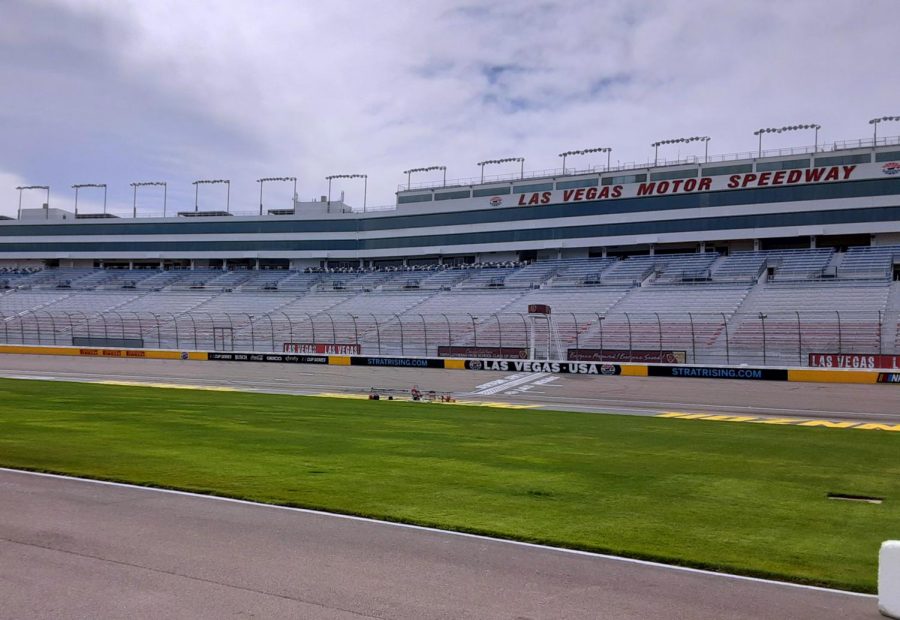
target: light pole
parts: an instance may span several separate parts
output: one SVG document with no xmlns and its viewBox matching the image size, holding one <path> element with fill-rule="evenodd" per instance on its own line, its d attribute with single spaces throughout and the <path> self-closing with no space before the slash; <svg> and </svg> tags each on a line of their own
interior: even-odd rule
<svg viewBox="0 0 900 620">
<path fill-rule="evenodd" d="M 762 135 L 766 133 L 779 133 L 810 129 L 814 129 L 815 133 L 814 152 L 817 152 L 818 138 L 818 132 L 821 127 L 819 124 L 812 123 L 810 124 L 803 124 L 790 126 L 786 126 L 779 128 L 761 128 L 753 133 L 759 137 L 758 154 L 758 158 L 761 157 L 762 147 Z"/>
<path fill-rule="evenodd" d="M 206 180 L 197 180 L 192 182 L 195 187 L 195 213 L 198 212 L 198 208 L 199 186 L 202 184 L 225 184 L 227 189 L 226 200 L 226 212 L 230 212 L 230 180 L 226 179 L 210 179 Z"/>
<path fill-rule="evenodd" d="M 708 136 L 693 136 L 695 137 L 670 139 L 658 141 L 651 144 L 651 146 L 655 148 L 654 157 L 654 166 L 656 166 L 658 162 L 658 150 L 659 146 L 680 143 L 688 143 L 702 141 L 705 145 L 705 149 L 704 162 L 708 161 L 708 142 L 712 139 Z"/>
<path fill-rule="evenodd" d="M 36 189 L 45 190 L 47 194 L 46 204 L 49 209 L 50 186 L 41 185 L 33 185 L 31 186 L 19 186 L 15 188 L 19 191 L 18 214 L 16 219 L 21 219 L 22 203 L 22 192 L 25 190 L 32 190 Z"/>
<path fill-rule="evenodd" d="M 443 171 L 443 186 L 446 186 L 446 166 L 436 165 L 434 166 L 425 167 L 419 168 L 415 168 L 404 171 L 408 178 L 407 189 L 408 191 L 410 189 L 411 181 L 411 174 L 418 172 Z"/>
<path fill-rule="evenodd" d="M 293 199 L 292 204 L 297 198 L 297 177 L 264 177 L 256 180 L 260 185 L 260 206 L 259 214 L 263 215 L 263 186 L 264 182 L 293 182 Z"/>
<path fill-rule="evenodd" d="M 338 174 L 325 177 L 328 182 L 328 204 L 330 207 L 332 180 L 337 179 L 347 179 L 362 178 L 364 182 L 364 200 L 363 211 L 366 211 L 367 178 L 367 174 Z"/>
<path fill-rule="evenodd" d="M 484 183 L 484 165 L 499 164 L 512 162 L 516 162 L 520 163 L 520 178 L 524 178 L 524 163 L 525 159 L 522 157 L 512 157 L 508 158 L 491 160 L 485 160 L 476 164 L 481 167 L 481 183 Z"/>
<path fill-rule="evenodd" d="M 103 188 L 104 194 L 103 209 L 103 213 L 106 214 L 107 206 L 107 186 L 104 182 L 99 184 L 76 184 L 71 186 L 75 191 L 75 214 L 77 217 L 78 211 L 78 197 L 79 189 L 84 188 Z"/>
<path fill-rule="evenodd" d="M 900 121 L 900 116 L 884 116 L 886 117 L 875 118 L 870 120 L 869 124 L 873 125 L 873 147 L 877 145 L 877 127 L 879 123 L 889 121 Z"/>
<path fill-rule="evenodd" d="M 566 175 L 566 158 L 569 156 L 590 154 L 593 153 L 607 153 L 607 171 L 610 167 L 611 147 L 599 147 L 595 148 L 568 151 L 561 153 L 558 156 L 562 158 L 563 170 L 563 175 Z"/>
<path fill-rule="evenodd" d="M 163 194 L 163 217 L 167 216 L 166 215 L 167 189 L 167 183 L 159 181 L 152 181 L 148 182 L 134 182 L 130 183 L 134 190 L 133 203 L 133 218 L 136 218 L 136 206 L 137 188 L 145 186 L 162 186 L 164 191 Z"/>
</svg>

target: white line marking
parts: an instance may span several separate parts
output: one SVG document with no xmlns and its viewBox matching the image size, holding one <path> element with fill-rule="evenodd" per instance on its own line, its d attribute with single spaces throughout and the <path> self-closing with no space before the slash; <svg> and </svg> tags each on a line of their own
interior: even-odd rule
<svg viewBox="0 0 900 620">
<path fill-rule="evenodd" d="M 473 395 L 492 395 L 510 389 L 546 376 L 547 373 L 533 373 L 511 380 L 507 381 L 501 385 L 499 385 L 474 392 Z"/>
<path fill-rule="evenodd" d="M 132 484 L 90 479 L 64 475 L 22 470 L 0 467 L 0 472 L 73 481 L 174 495 L 289 511 L 361 522 L 474 539 L 581 556 L 592 557 L 614 561 L 690 573 L 764 584 L 853 596 L 877 599 L 875 595 L 759 578 L 666 564 L 650 561 L 566 548 L 555 547 L 482 535 L 389 521 L 317 510 L 261 503 L 238 499 L 175 490 L 141 486 Z"/>
<path fill-rule="evenodd" d="M 547 377 L 540 379 L 534 382 L 534 385 L 545 385 L 550 383 L 559 379 L 559 377 L 555 375 L 552 375 Z"/>
</svg>

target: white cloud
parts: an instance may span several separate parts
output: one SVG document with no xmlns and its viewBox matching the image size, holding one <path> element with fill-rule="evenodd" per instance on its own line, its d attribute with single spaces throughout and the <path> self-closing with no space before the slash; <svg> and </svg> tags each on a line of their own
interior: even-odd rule
<svg viewBox="0 0 900 620">
<path fill-rule="evenodd" d="M 0 129 L 9 140 L 0 155 L 0 166 L 31 182 L 64 188 L 76 182 L 108 182 L 111 202 L 124 212 L 131 210 L 130 180 L 160 178 L 170 182 L 170 204 L 193 205 L 192 179 L 232 178 L 232 205 L 247 211 L 255 207 L 260 175 L 298 175 L 302 198 L 325 193 L 327 173 L 368 173 L 370 204 L 391 203 L 404 168 L 445 163 L 450 178 L 475 176 L 480 158 L 525 155 L 527 169 L 559 167 L 558 152 L 573 148 L 613 146 L 613 162 L 647 161 L 653 139 L 710 134 L 712 153 L 755 150 L 754 128 L 819 121 L 822 141 L 868 136 L 870 117 L 896 113 L 897 87 L 891 68 L 900 48 L 893 26 L 900 21 L 900 5 L 891 0 L 833 3 L 812 0 L 723 2 L 702 0 L 595 3 L 554 1 L 436 2 L 332 2 L 318 5 L 290 2 L 215 2 L 60 0 L 40 3 L 11 0 L 0 8 Z M 811 135 L 767 136 L 767 146 L 811 142 Z M 273 185 L 266 196 L 286 204 L 291 190 Z M 361 186 L 344 185 L 350 202 L 361 203 Z M 0 186 L 4 206 L 17 198 L 5 184 Z M 674 158 L 678 150 L 668 146 L 660 155 Z"/>
</svg>

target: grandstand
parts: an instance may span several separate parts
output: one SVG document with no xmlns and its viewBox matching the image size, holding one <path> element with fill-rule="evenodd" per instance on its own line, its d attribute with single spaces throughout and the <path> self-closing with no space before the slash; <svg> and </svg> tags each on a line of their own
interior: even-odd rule
<svg viewBox="0 0 900 620">
<path fill-rule="evenodd" d="M 671 164 L 535 174 L 519 178 L 458 181 L 439 187 L 400 187 L 394 210 L 354 213 L 346 204 L 296 203 L 291 213 L 259 216 L 76 219 L 61 209 L 25 209 L 17 220 L 0 221 L 0 342 L 66 344 L 127 342 L 134 346 L 186 349 L 280 351 L 288 343 L 358 344 L 363 352 L 380 355 L 439 355 L 443 346 L 464 347 L 476 356 L 507 348 L 540 358 L 565 358 L 573 348 L 601 358 L 672 353 L 691 363 L 805 364 L 809 353 L 897 353 L 900 347 L 900 176 L 893 174 L 900 159 L 900 139 L 889 138 L 819 146 L 813 161 L 809 150 L 719 158 L 724 164 L 678 161 L 678 171 L 697 169 L 697 185 L 668 183 Z M 552 319 L 528 316 L 532 304 L 550 305 Z M 578 186 L 609 189 L 606 194 L 566 190 Z"/>
</svg>

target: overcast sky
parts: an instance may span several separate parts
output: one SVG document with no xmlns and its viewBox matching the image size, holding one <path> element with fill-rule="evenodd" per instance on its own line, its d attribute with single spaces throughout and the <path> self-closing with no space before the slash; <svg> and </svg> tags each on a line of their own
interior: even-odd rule
<svg viewBox="0 0 900 620">
<path fill-rule="evenodd" d="M 559 167 L 561 150 L 611 146 L 613 164 L 652 160 L 654 140 L 697 135 L 711 135 L 711 154 L 756 150 L 755 128 L 812 122 L 821 123 L 820 143 L 871 136 L 870 117 L 900 114 L 900 2 L 894 0 L 503 1 L 331 1 L 0 0 L 0 214 L 15 214 L 20 183 L 52 186 L 51 207 L 73 208 L 73 183 L 108 183 L 110 210 L 124 215 L 131 212 L 133 180 L 167 180 L 170 210 L 194 208 L 193 179 L 230 178 L 232 211 L 257 210 L 259 176 L 298 176 L 300 198 L 307 200 L 327 192 L 326 174 L 368 173 L 368 205 L 391 205 L 406 168 L 446 164 L 448 179 L 478 176 L 480 159 L 524 156 L 526 171 Z M 290 185 L 266 184 L 266 208 L 290 207 Z M 201 209 L 225 208 L 224 188 L 207 186 L 200 191 Z M 810 133 L 766 136 L 766 147 L 812 144 Z M 355 206 L 362 206 L 362 183 L 353 180 L 333 186 Z M 139 194 L 140 212 L 161 211 L 161 199 L 149 188 Z M 102 192 L 82 190 L 78 210 L 99 210 Z M 660 156 L 702 154 L 702 145 L 663 148 Z M 605 155 L 568 160 L 579 167 L 605 164 Z M 24 207 L 39 207 L 40 193 L 26 191 Z M 882 124 L 880 135 L 900 135 L 900 123 Z M 491 166 L 489 173 L 513 172 L 517 167 Z"/>
</svg>

